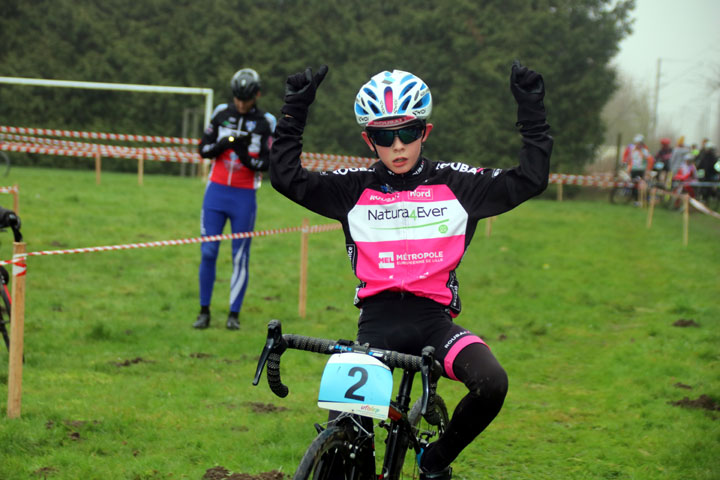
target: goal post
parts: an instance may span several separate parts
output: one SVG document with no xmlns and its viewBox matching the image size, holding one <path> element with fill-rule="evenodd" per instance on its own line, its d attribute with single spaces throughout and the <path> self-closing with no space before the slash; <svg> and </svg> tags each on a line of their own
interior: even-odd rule
<svg viewBox="0 0 720 480">
<path fill-rule="evenodd" d="M 195 95 L 201 95 L 205 97 L 204 126 L 209 124 L 213 109 L 213 90 L 209 88 L 204 88 L 132 84 L 112 83 L 79 81 L 57 80 L 17 77 L 10 77 L 0 76 L 0 83 L 19 85 L 24 85 L 42 87 L 53 87 L 86 89 L 103 90 L 114 90 L 138 92 Z"/>
</svg>

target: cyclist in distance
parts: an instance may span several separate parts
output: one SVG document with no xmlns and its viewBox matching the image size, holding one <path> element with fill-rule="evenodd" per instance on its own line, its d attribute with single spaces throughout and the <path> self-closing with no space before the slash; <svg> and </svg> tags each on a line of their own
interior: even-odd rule
<svg viewBox="0 0 720 480">
<path fill-rule="evenodd" d="M 623 154 L 623 161 L 627 166 L 628 171 L 633 179 L 638 178 L 649 179 L 649 172 L 652 171 L 654 159 L 644 141 L 644 137 L 641 133 L 634 136 L 633 143 L 628 144 Z"/>
<path fill-rule="evenodd" d="M 515 62 L 510 73 L 510 89 L 518 104 L 516 124 L 522 137 L 519 147 L 519 165 L 509 169 L 478 168 L 468 164 L 431 161 L 422 155 L 423 146 L 434 127 L 428 122 L 433 106 L 429 87 L 417 76 L 397 69 L 376 74 L 358 91 L 353 109 L 364 141 L 379 160 L 368 168 L 344 168 L 329 172 L 312 172 L 301 167 L 302 137 L 309 109 L 329 68 L 323 64 L 313 76 L 311 68 L 288 77 L 284 104 L 271 151 L 270 171 L 272 185 L 288 198 L 314 212 L 341 222 L 346 239 L 346 250 L 359 281 L 353 302 L 360 308 L 357 341 L 418 356 L 425 345 L 435 347 L 435 357 L 444 367 L 444 376 L 464 383 L 469 391 L 456 408 L 444 436 L 427 446 L 418 457 L 421 478 L 451 479 L 451 462 L 485 429 L 500 411 L 509 386 L 506 373 L 483 339 L 453 321 L 461 311 L 456 270 L 480 219 L 504 213 L 543 191 L 547 187 L 552 144 L 543 101 L 545 91 L 542 75 Z"/>
<path fill-rule="evenodd" d="M 268 170 L 269 144 L 276 122 L 274 116 L 259 109 L 257 105 L 261 87 L 260 77 L 254 69 L 244 68 L 235 73 L 231 81 L 233 102 L 218 105 L 213 113 L 210 123 L 206 128 L 199 145 L 200 156 L 213 160 L 203 201 L 201 220 L 201 236 L 209 236 L 222 234 L 225 223 L 230 220 L 232 233 L 253 231 L 257 211 L 256 192 L 261 182 L 261 171 Z M 226 327 L 232 330 L 239 330 L 239 315 L 248 283 L 250 238 L 232 240 L 232 252 L 233 270 L 230 286 L 230 304 Z M 210 323 L 210 306 L 216 274 L 216 264 L 221 242 L 203 242 L 201 246 L 201 261 L 199 269 L 199 288 L 200 312 L 192 327 L 200 329 L 206 329 Z"/>
</svg>

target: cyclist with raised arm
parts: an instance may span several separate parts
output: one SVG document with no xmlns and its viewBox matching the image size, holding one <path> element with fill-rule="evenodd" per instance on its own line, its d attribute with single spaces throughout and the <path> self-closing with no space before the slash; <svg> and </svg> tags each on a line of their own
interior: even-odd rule
<svg viewBox="0 0 720 480">
<path fill-rule="evenodd" d="M 429 87 L 416 75 L 399 70 L 380 72 L 361 87 L 355 99 L 355 119 L 363 127 L 362 138 L 380 160 L 369 168 L 341 169 L 331 172 L 311 172 L 301 167 L 302 137 L 309 109 L 328 70 L 324 65 L 313 75 L 310 68 L 287 78 L 285 101 L 270 155 L 271 182 L 279 192 L 314 212 L 341 221 L 346 239 L 346 249 L 359 282 L 354 303 L 361 309 L 356 340 L 377 347 L 420 356 L 423 346 L 432 345 L 446 377 L 463 382 L 469 391 L 456 408 L 444 436 L 427 447 L 418 458 L 422 479 L 450 479 L 452 462 L 468 444 L 488 426 L 501 409 L 508 387 L 507 375 L 482 338 L 452 321 L 461 311 L 456 270 L 480 219 L 506 212 L 543 191 L 547 187 L 552 144 L 543 103 L 544 85 L 541 75 L 514 62 L 509 85 L 518 105 L 518 126 L 522 139 L 518 166 L 508 169 L 477 168 L 468 164 L 431 161 L 422 156 L 422 147 L 434 127 L 427 121 L 433 108 Z"/>
</svg>

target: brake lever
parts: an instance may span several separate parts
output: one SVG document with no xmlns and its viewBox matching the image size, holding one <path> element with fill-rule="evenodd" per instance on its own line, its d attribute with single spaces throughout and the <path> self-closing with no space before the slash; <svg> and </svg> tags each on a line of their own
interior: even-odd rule
<svg viewBox="0 0 720 480">
<path fill-rule="evenodd" d="M 254 386 L 258 385 L 261 375 L 270 353 L 276 352 L 281 353 L 285 350 L 285 346 L 283 346 L 282 338 L 281 321 L 274 319 L 269 322 L 266 343 L 260 356 L 253 381 Z"/>
<path fill-rule="evenodd" d="M 420 369 L 422 381 L 422 389 L 421 414 L 425 415 L 429 401 L 430 391 L 430 377 L 431 369 L 434 363 L 434 347 L 426 346 L 422 351 L 421 369 Z"/>
</svg>

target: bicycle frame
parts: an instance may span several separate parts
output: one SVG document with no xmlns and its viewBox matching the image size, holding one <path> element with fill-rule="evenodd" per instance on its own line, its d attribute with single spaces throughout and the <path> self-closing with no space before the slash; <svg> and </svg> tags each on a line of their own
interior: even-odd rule
<svg viewBox="0 0 720 480">
<path fill-rule="evenodd" d="M 265 364 L 268 366 L 267 377 L 270 388 L 277 396 L 284 397 L 288 394 L 288 389 L 280 380 L 280 357 L 287 348 L 292 348 L 326 354 L 349 352 L 365 353 L 379 359 L 392 368 L 402 368 L 403 373 L 395 400 L 391 401 L 387 420 L 380 421 L 378 426 L 388 431 L 384 460 L 381 472 L 376 478 L 390 480 L 398 478 L 403 466 L 407 449 L 410 445 L 417 454 L 422 447 L 420 437 L 420 433 L 416 434 L 408 416 L 410 410 L 411 394 L 415 374 L 420 372 L 423 383 L 423 392 L 421 402 L 421 413 L 425 414 L 429 403 L 435 396 L 437 383 L 443 368 L 433 357 L 434 351 L 433 347 L 426 347 L 420 357 L 386 350 L 376 349 L 345 340 L 334 341 L 294 335 L 282 335 L 280 321 L 272 320 L 268 326 L 268 335 L 265 346 L 259 360 L 253 385 L 257 385 Z M 357 431 L 368 439 L 374 453 L 374 428 L 367 429 L 371 425 L 372 419 L 349 413 L 341 413 L 336 417 L 328 422 L 328 428 L 350 421 L 357 427 Z M 365 440 L 363 439 L 356 444 L 361 446 Z M 316 425 L 320 433 L 322 428 Z M 426 433 L 429 438 L 432 434 Z"/>
<path fill-rule="evenodd" d="M 2 268 L 2 279 L 0 282 L 0 286 L 3 290 L 3 297 L 2 301 L 3 305 L 7 311 L 7 320 L 0 314 L 0 333 L 9 352 L 10 346 L 10 340 L 6 326 L 11 320 L 10 302 L 11 296 L 7 287 L 10 277 L 6 269 Z M 11 228 L 15 242 L 22 242 L 22 234 L 20 230 L 21 222 L 16 213 L 10 210 L 0 207 L 0 230 L 7 228 Z"/>
<path fill-rule="evenodd" d="M 391 409 L 389 415 L 391 421 L 388 428 L 388 434 L 382 471 L 378 478 L 382 479 L 389 478 L 393 478 L 401 471 L 404 461 L 405 454 L 409 445 L 403 443 L 404 440 L 409 439 L 416 454 L 420 452 L 421 446 L 416 436 L 413 434 L 412 427 L 408 419 L 408 413 L 410 406 L 410 395 L 415 373 L 404 369 L 395 402 L 391 403 Z M 384 427 L 383 422 L 379 426 Z"/>
</svg>

